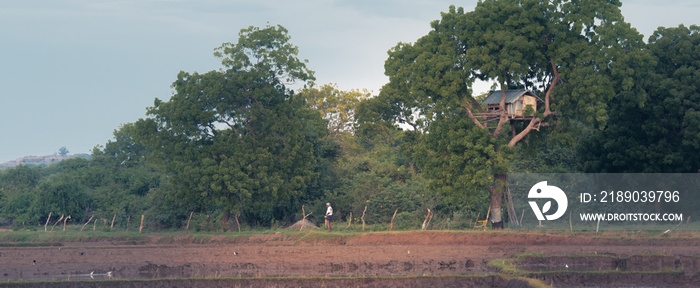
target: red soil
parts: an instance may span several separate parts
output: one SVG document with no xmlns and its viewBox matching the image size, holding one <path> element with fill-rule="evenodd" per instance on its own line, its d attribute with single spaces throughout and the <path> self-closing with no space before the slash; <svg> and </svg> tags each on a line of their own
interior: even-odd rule
<svg viewBox="0 0 700 288">
<path fill-rule="evenodd" d="M 674 239 L 641 239 L 599 238 L 595 234 L 574 236 L 511 232 L 476 232 L 470 233 L 432 232 L 394 232 L 372 233 L 356 236 L 340 236 L 323 239 L 298 238 L 300 234 L 290 236 L 280 235 L 259 235 L 228 240 L 221 236 L 214 237 L 205 244 L 194 244 L 194 239 L 186 236 L 149 236 L 144 244 L 132 245 L 106 242 L 88 243 L 65 243 L 60 247 L 0 247 L 0 283 L 15 280 L 64 280 L 89 279 L 91 271 L 96 279 L 106 279 L 108 271 L 114 279 L 184 278 L 288 276 L 336 276 L 485 274 L 490 271 L 486 264 L 493 259 L 504 259 L 528 252 L 552 255 L 605 254 L 622 256 L 654 254 L 700 256 L 700 238 Z"/>
</svg>

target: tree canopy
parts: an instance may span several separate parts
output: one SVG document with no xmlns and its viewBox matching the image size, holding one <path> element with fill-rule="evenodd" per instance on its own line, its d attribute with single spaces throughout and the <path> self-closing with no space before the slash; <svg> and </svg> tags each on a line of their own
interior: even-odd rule
<svg viewBox="0 0 700 288">
<path fill-rule="evenodd" d="M 611 114 L 609 124 L 604 130 L 592 134 L 579 149 L 585 171 L 617 173 L 626 172 L 644 172 L 648 173 L 673 172 L 698 172 L 700 159 L 700 108 L 700 77 L 700 48 L 700 29 L 696 26 L 682 26 L 675 28 L 659 28 L 649 39 L 648 49 L 654 57 L 653 68 L 642 70 L 646 75 L 646 81 L 635 83 L 647 98 L 642 102 L 637 100 L 635 95 L 624 95 L 610 102 Z"/>
<path fill-rule="evenodd" d="M 156 130 L 143 133 L 156 135 L 153 148 L 154 154 L 177 176 L 175 180 L 178 190 L 176 199 L 190 203 L 191 208 L 202 212 L 213 206 L 223 210 L 225 221 L 230 213 L 255 215 L 248 218 L 268 221 L 289 215 L 291 204 L 304 195 L 309 185 L 319 177 L 315 169 L 320 139 L 326 135 L 326 123 L 319 115 L 306 107 L 303 99 L 285 87 L 287 82 L 313 80 L 313 74 L 297 56 L 298 49 L 288 42 L 287 30 L 280 26 L 262 28 L 252 27 L 242 30 L 237 43 L 224 43 L 214 54 L 221 58 L 225 69 L 200 74 L 180 72 L 173 86 L 175 92 L 169 101 L 156 100 L 148 112 L 153 118 L 144 120 L 143 126 Z"/>
<path fill-rule="evenodd" d="M 406 123 L 417 133 L 431 131 L 423 134 L 426 164 L 433 169 L 440 167 L 439 172 L 430 173 L 434 183 L 466 183 L 449 194 L 484 191 L 484 184 L 490 183 L 492 223 L 501 223 L 499 212 L 506 171 L 504 163 L 510 156 L 505 146 L 513 147 L 532 132 L 555 124 L 581 121 L 604 128 L 609 117 L 607 102 L 616 97 L 628 97 L 639 103 L 646 101 L 646 92 L 636 84 L 643 80 L 643 71 L 653 64 L 640 35 L 625 22 L 619 9 L 620 1 L 507 1 L 480 1 L 471 13 L 452 6 L 440 19 L 431 23 L 432 30 L 413 44 L 400 43 L 390 51 L 384 68 L 390 79 L 377 98 L 368 104 L 368 113 L 362 113 L 360 123 L 388 122 L 392 125 Z M 528 120 L 516 121 L 508 116 L 505 104 L 507 89 L 528 88 L 542 97 L 544 103 Z M 499 109 L 491 112 L 485 110 L 472 94 L 472 85 L 476 79 L 496 82 L 501 90 Z M 494 140 L 477 140 L 489 135 Z M 470 175 L 460 181 L 456 175 Z M 504 133 L 509 128 L 511 136 Z"/>
</svg>

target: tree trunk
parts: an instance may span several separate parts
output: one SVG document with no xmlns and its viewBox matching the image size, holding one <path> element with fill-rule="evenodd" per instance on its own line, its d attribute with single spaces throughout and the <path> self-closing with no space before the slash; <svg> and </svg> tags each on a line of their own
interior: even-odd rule
<svg viewBox="0 0 700 288">
<path fill-rule="evenodd" d="M 240 215 L 240 212 L 237 212 L 235 215 L 235 219 L 237 226 L 238 232 L 241 232 L 240 223 L 238 219 Z"/>
<path fill-rule="evenodd" d="M 502 195 L 504 192 L 507 179 L 507 174 L 494 174 L 494 182 L 492 186 L 488 189 L 490 194 L 490 207 L 491 211 L 490 218 L 493 229 L 503 229 L 504 225 L 503 221 L 502 208 Z"/>
<path fill-rule="evenodd" d="M 225 210 L 222 216 L 221 223 L 223 232 L 229 232 L 230 230 L 228 226 L 228 222 L 230 218 L 230 212 L 229 210 Z"/>
</svg>

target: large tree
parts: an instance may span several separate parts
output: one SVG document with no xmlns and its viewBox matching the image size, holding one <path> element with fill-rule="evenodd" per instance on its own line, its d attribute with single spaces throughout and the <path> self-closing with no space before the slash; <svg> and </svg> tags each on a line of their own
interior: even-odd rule
<svg viewBox="0 0 700 288">
<path fill-rule="evenodd" d="M 687 173 L 698 172 L 700 168 L 700 50 L 700 28 L 694 25 L 687 27 L 682 25 L 675 28 L 659 28 L 649 39 L 648 48 L 655 58 L 653 69 L 648 70 L 647 81 L 641 84 L 649 98 L 641 103 L 633 97 L 620 97 L 611 102 L 611 108 L 617 113 L 611 114 L 610 123 L 604 130 L 593 133 L 579 150 L 584 170 L 589 171 L 614 173 L 631 172 L 660 173 Z"/>
<path fill-rule="evenodd" d="M 320 139 L 327 133 L 326 124 L 319 114 L 305 107 L 304 101 L 287 88 L 288 83 L 313 81 L 313 72 L 306 68 L 305 62 L 297 58 L 298 48 L 289 42 L 288 30 L 281 26 L 268 26 L 264 28 L 253 27 L 242 29 L 237 43 L 224 43 L 214 54 L 221 58 L 224 69 L 201 74 L 181 72 L 173 84 L 174 94 L 169 101 L 157 100 L 147 113 L 153 117 L 136 123 L 143 131 L 142 138 L 154 145 L 156 159 L 163 162 L 173 174 L 173 180 L 179 188 L 173 198 L 190 204 L 191 208 L 204 212 L 221 211 L 224 225 L 232 212 L 236 215 L 245 215 L 250 223 L 269 223 L 274 219 L 287 219 L 310 185 L 317 179 L 316 156 L 321 154 L 318 148 Z M 157 135 L 149 139 L 149 135 Z"/>
<path fill-rule="evenodd" d="M 370 93 L 367 91 L 353 90 L 345 91 L 338 89 L 336 85 L 328 84 L 319 87 L 307 87 L 301 90 L 299 94 L 306 102 L 307 106 L 320 112 L 323 118 L 328 120 L 328 129 L 331 136 L 350 135 L 354 135 L 356 109 L 360 102 L 370 97 Z"/>
<path fill-rule="evenodd" d="M 619 8 L 621 2 L 612 0 L 580 1 L 540 1 L 492 0 L 479 2 L 472 13 L 451 6 L 441 19 L 431 23 L 432 31 L 414 44 L 401 43 L 391 50 L 385 68 L 390 81 L 374 101 L 380 119 L 407 123 L 413 131 L 424 132 L 422 139 L 434 139 L 425 141 L 427 168 L 439 170 L 430 173 L 434 183 L 461 183 L 453 194 L 487 190 L 490 196 L 491 220 L 494 227 L 502 227 L 501 201 L 506 182 L 506 165 L 510 149 L 534 131 L 573 119 L 603 128 L 608 118 L 607 102 L 616 96 L 628 95 L 643 103 L 647 95 L 634 84 L 643 76 L 638 72 L 650 66 L 649 55 L 643 49 L 642 37 L 624 21 Z M 533 89 L 544 101 L 527 121 L 516 121 L 509 118 L 505 109 L 506 91 L 515 88 Z M 495 82 L 501 90 L 500 110 L 488 117 L 472 92 L 472 85 L 476 79 Z M 456 135 L 463 135 L 461 144 Z M 466 150 L 479 149 L 478 153 Z M 439 124 L 446 121 L 453 124 Z"/>
</svg>

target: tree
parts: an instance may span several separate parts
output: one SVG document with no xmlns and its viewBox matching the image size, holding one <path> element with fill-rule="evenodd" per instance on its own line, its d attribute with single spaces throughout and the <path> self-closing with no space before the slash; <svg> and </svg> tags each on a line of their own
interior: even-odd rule
<svg viewBox="0 0 700 288">
<path fill-rule="evenodd" d="M 69 152 L 69 150 L 64 146 L 59 149 L 59 154 L 63 156 L 66 156 Z"/>
<path fill-rule="evenodd" d="M 430 167 L 443 167 L 431 177 L 435 183 L 451 183 L 456 175 L 474 174 L 487 180 L 462 179 L 473 189 L 461 188 L 457 193 L 488 190 L 491 201 L 491 221 L 494 227 L 502 227 L 501 199 L 506 183 L 506 171 L 503 164 L 509 157 L 510 149 L 527 137 L 530 133 L 555 124 L 564 124 L 573 119 L 603 128 L 608 118 L 606 102 L 618 95 L 627 95 L 642 103 L 647 95 L 634 84 L 644 76 L 640 71 L 649 66 L 650 57 L 643 49 L 642 37 L 624 21 L 619 8 L 619 1 L 555 1 L 549 2 L 508 0 L 504 1 L 480 1 L 474 11 L 465 13 L 463 9 L 453 7 L 438 20 L 431 23 L 432 31 L 414 44 L 400 43 L 390 51 L 384 68 L 390 80 L 377 98 L 376 103 L 388 103 L 374 110 L 381 116 L 375 119 L 405 123 L 420 132 L 427 128 L 432 133 L 422 133 L 420 139 L 434 139 L 426 142 L 427 152 L 422 159 L 427 159 Z M 525 123 L 509 119 L 505 110 L 506 90 L 524 87 L 533 90 L 543 98 L 544 105 Z M 481 116 L 485 112 L 472 94 L 471 86 L 475 79 L 496 82 L 502 91 L 499 111 L 492 122 Z M 484 142 L 474 147 L 462 141 L 458 143 L 442 143 L 454 137 L 443 137 L 436 132 L 463 135 L 465 140 Z M 481 153 L 470 153 L 468 149 L 479 149 Z M 440 161 L 443 165 L 429 164 L 434 161 Z M 442 121 L 458 123 L 449 126 Z M 454 165 L 456 160 L 466 165 Z M 470 123 L 463 123 L 462 118 L 468 119 Z"/>
<path fill-rule="evenodd" d="M 648 70 L 647 82 L 640 83 L 648 98 L 642 104 L 633 97 L 620 97 L 611 102 L 609 107 L 617 113 L 611 113 L 609 124 L 604 130 L 593 133 L 579 149 L 584 171 L 615 173 L 629 172 L 658 173 L 689 173 L 698 172 L 700 159 L 700 80 L 697 76 L 700 72 L 700 27 L 693 25 L 686 27 L 682 25 L 675 28 L 659 28 L 649 39 L 648 48 L 655 58 L 653 68 Z"/>
<path fill-rule="evenodd" d="M 224 69 L 203 74 L 180 72 L 172 88 L 176 91 L 169 101 L 156 100 L 148 112 L 153 118 L 139 121 L 141 139 L 149 143 L 154 150 L 153 157 L 165 164 L 168 170 L 174 174 L 173 183 L 178 187 L 172 199 L 189 205 L 191 209 L 206 212 L 217 210 L 222 211 L 222 224 L 226 225 L 231 213 L 244 216 L 252 223 L 268 222 L 275 219 L 288 219 L 309 187 L 319 176 L 316 167 L 318 157 L 323 154 L 320 143 L 327 132 L 326 123 L 319 114 L 305 107 L 304 100 L 287 88 L 286 84 L 298 81 L 309 83 L 313 80 L 313 72 L 306 68 L 305 62 L 297 58 L 298 49 L 290 43 L 286 28 L 279 26 L 268 26 L 262 29 L 253 26 L 242 30 L 237 43 L 226 43 L 216 49 L 215 56 L 221 58 Z"/>
<path fill-rule="evenodd" d="M 58 215 L 70 215 L 76 219 L 83 219 L 85 213 L 89 211 L 92 201 L 91 197 L 87 194 L 84 187 L 72 179 L 63 179 L 59 175 L 56 179 L 41 184 L 38 190 L 38 195 L 36 195 L 34 202 L 30 208 L 33 215 L 39 219 L 45 219 L 52 213 Z"/>
<path fill-rule="evenodd" d="M 308 107 L 312 108 L 319 111 L 324 119 L 328 120 L 328 129 L 331 136 L 335 136 L 341 134 L 354 134 L 356 109 L 360 102 L 370 97 L 370 93 L 366 90 L 362 91 L 357 90 L 343 91 L 338 89 L 336 85 L 327 84 L 320 87 L 312 87 L 306 88 L 300 91 L 300 97 L 304 98 Z"/>
</svg>

